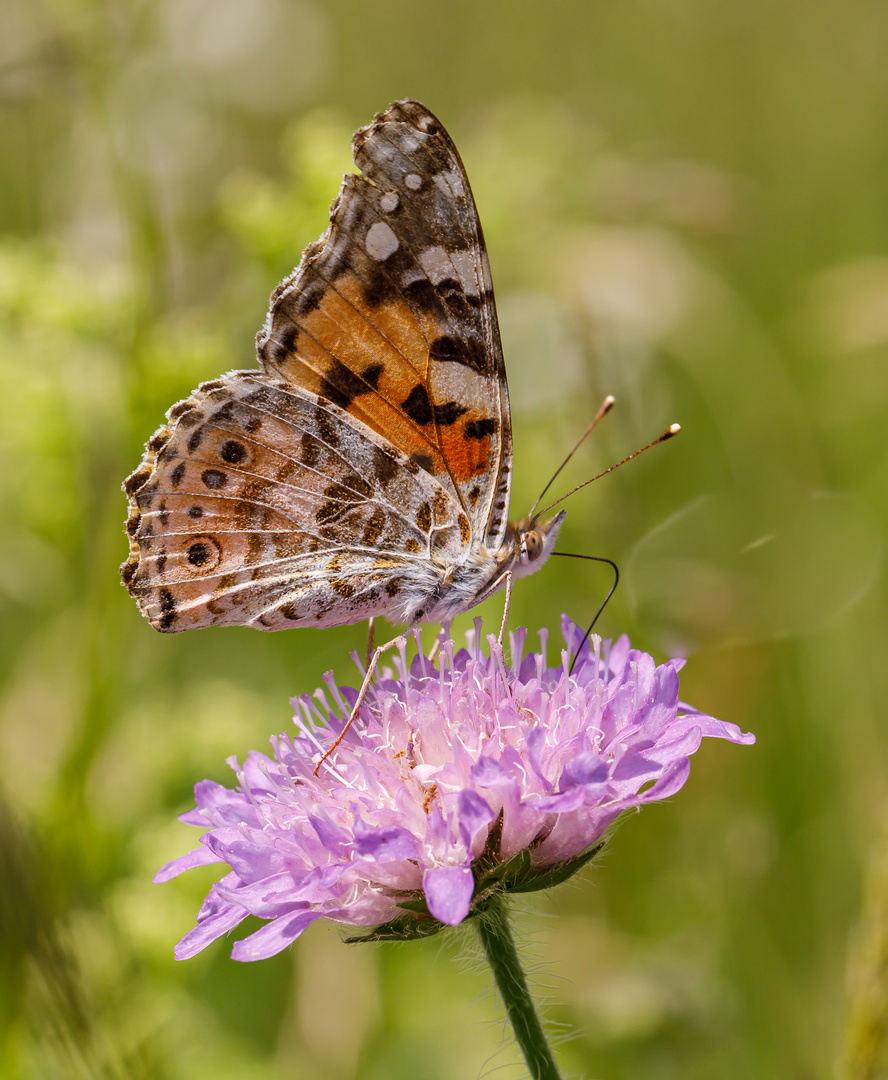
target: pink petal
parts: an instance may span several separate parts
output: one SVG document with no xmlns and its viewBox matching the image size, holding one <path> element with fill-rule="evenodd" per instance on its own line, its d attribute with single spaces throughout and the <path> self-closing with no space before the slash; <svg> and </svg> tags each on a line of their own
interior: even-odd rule
<svg viewBox="0 0 888 1080">
<path fill-rule="evenodd" d="M 471 869 L 467 866 L 459 866 L 426 870 L 423 876 L 423 889 L 430 912 L 439 921 L 448 925 L 458 925 L 465 917 L 470 907 L 474 886 L 474 881 Z"/>
</svg>

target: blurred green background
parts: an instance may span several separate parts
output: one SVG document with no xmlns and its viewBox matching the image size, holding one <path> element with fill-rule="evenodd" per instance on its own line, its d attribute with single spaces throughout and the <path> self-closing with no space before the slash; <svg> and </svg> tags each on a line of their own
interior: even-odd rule
<svg viewBox="0 0 888 1080">
<path fill-rule="evenodd" d="M 335 929 L 313 926 L 290 952 L 258 965 L 234 965 L 223 940 L 185 964 L 172 961 L 172 944 L 190 927 L 213 874 L 198 871 L 161 888 L 149 882 L 158 865 L 192 846 L 197 833 L 175 822 L 201 777 L 232 782 L 226 763 L 289 725 L 288 696 L 314 688 L 327 668 L 352 681 L 348 650 L 363 646 L 363 628 L 266 634 L 227 628 L 165 637 L 152 632 L 116 579 L 126 548 L 121 485 L 168 406 L 225 369 L 250 366 L 270 290 L 324 228 L 354 130 L 399 96 L 418 96 L 444 120 L 462 151 L 488 238 L 510 380 L 517 447 L 513 515 L 522 515 L 607 392 L 619 403 L 565 475 L 563 491 L 680 421 L 683 435 L 571 499 L 561 548 L 616 558 L 625 582 L 600 624 L 658 655 L 689 655 L 683 697 L 759 737 L 753 749 L 705 743 L 680 796 L 624 824 L 586 879 L 518 910 L 535 986 L 560 1037 L 563 1071 L 594 1079 L 879 1077 L 886 1073 L 888 917 L 884 532 L 888 510 L 888 6 L 881 0 L 633 0 L 588 2 L 343 0 L 2 0 L 0 36 L 0 915 L 0 1076 L 244 1080 L 522 1076 L 469 935 L 401 947 L 343 946 Z M 555 559 L 516 591 L 512 618 L 534 630 L 566 612 L 587 620 L 609 584 L 601 567 Z"/>
</svg>

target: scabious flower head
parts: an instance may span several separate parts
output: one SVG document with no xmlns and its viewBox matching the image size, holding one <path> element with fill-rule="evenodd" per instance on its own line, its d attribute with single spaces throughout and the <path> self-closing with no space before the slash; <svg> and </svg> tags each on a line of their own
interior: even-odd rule
<svg viewBox="0 0 888 1080">
<path fill-rule="evenodd" d="M 271 921 L 232 948 L 233 959 L 260 959 L 278 953 L 320 917 L 374 930 L 366 936 L 376 940 L 424 936 L 479 913 L 493 893 L 531 891 L 556 885 L 590 859 L 618 814 L 676 793 L 688 777 L 690 762 L 704 735 L 750 744 L 755 737 L 679 703 L 679 659 L 658 666 L 651 656 L 630 648 L 629 640 L 583 642 L 571 673 L 570 653 L 583 631 L 565 618 L 562 627 L 566 647 L 557 666 L 547 666 L 545 632 L 540 651 L 523 657 L 525 631 L 510 635 L 511 668 L 493 636 L 482 651 L 478 622 L 465 650 L 446 640 L 434 661 L 421 652 L 409 667 L 402 649 L 398 676 L 378 679 L 337 749 L 314 776 L 314 767 L 349 715 L 358 692 L 327 679 L 327 690 L 293 700 L 298 735 L 272 738 L 273 758 L 251 751 L 242 767 L 230 758 L 239 782 L 234 790 L 207 780 L 195 785 L 196 807 L 180 819 L 205 829 L 200 848 L 163 866 L 154 879 L 163 882 L 190 868 L 221 861 L 231 868 L 207 895 L 195 927 L 177 945 L 176 957 L 189 958 L 251 914 Z"/>
</svg>

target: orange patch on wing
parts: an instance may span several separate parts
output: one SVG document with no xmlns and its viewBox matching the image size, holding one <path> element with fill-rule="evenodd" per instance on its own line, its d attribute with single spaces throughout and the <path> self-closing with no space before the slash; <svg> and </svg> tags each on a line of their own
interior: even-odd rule
<svg viewBox="0 0 888 1080">
<path fill-rule="evenodd" d="M 357 375 L 371 366 L 404 367 L 414 368 L 423 363 L 424 342 L 420 339 L 418 343 L 411 338 L 407 327 L 400 327 L 400 332 L 393 337 L 380 327 L 379 311 L 371 313 L 358 305 L 349 302 L 331 288 L 324 296 L 319 306 L 300 321 L 300 333 L 296 347 L 299 353 L 308 356 L 308 349 L 321 356 L 317 348 L 340 361 Z"/>
<path fill-rule="evenodd" d="M 480 439 L 467 437 L 465 433 L 465 423 L 461 420 L 448 428 L 440 428 L 440 438 L 443 457 L 451 474 L 456 482 L 462 484 L 474 477 L 487 473 L 490 467 L 491 447 L 491 439 L 489 435 Z"/>
<path fill-rule="evenodd" d="M 409 305 L 403 300 L 388 301 L 376 308 L 369 308 L 363 298 L 361 282 L 353 275 L 349 274 L 337 279 L 336 288 L 340 295 L 337 299 L 339 303 L 349 307 L 360 326 L 353 324 L 353 332 L 365 337 L 373 337 L 387 348 L 407 359 L 417 369 L 424 371 L 428 355 L 428 344 L 423 330 Z M 313 312 L 304 322 L 309 329 L 317 312 Z M 322 311 L 328 300 L 326 295 L 317 311 Z"/>
<path fill-rule="evenodd" d="M 286 376 L 312 392 L 325 396 L 324 378 L 339 363 L 360 378 L 370 368 L 374 368 L 372 384 L 346 406 L 348 412 L 378 433 L 409 457 L 415 455 L 431 460 L 433 472 L 444 473 L 444 461 L 434 443 L 432 425 L 419 426 L 403 413 L 403 404 L 423 381 L 428 364 L 428 344 L 411 309 L 404 301 L 389 302 L 372 310 L 364 303 L 359 280 L 352 274 L 337 279 L 335 292 L 332 288 L 326 292 L 317 308 L 300 321 L 294 352 L 281 367 Z"/>
</svg>

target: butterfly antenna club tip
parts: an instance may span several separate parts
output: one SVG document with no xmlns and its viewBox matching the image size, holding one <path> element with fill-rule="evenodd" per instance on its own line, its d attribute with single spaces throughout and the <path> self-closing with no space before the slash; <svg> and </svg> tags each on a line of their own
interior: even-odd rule
<svg viewBox="0 0 888 1080">
<path fill-rule="evenodd" d="M 681 431 L 681 425 L 674 423 L 656 439 L 593 477 L 576 486 L 567 493 L 545 507 L 542 513 L 546 513 L 578 491 L 639 456 L 639 455 L 673 437 Z"/>
</svg>

